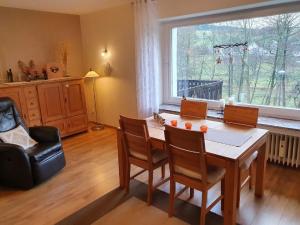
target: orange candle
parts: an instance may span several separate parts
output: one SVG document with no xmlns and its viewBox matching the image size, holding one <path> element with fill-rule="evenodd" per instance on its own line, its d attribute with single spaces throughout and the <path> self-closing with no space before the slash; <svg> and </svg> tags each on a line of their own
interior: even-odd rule
<svg viewBox="0 0 300 225">
<path fill-rule="evenodd" d="M 190 130 L 192 127 L 192 123 L 190 122 L 186 122 L 185 124 L 185 128 Z"/>
<path fill-rule="evenodd" d="M 171 125 L 175 127 L 177 127 L 177 120 L 173 119 L 175 120 L 171 120 Z"/>
<path fill-rule="evenodd" d="M 200 127 L 200 131 L 204 133 L 207 133 L 208 128 L 207 125 L 201 125 Z"/>
</svg>

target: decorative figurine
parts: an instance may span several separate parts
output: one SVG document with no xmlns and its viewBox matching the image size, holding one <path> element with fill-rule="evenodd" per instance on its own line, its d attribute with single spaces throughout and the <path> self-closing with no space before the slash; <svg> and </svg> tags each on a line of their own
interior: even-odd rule
<svg viewBox="0 0 300 225">
<path fill-rule="evenodd" d="M 8 82 L 13 82 L 13 75 L 11 67 L 7 72 L 7 78 Z"/>
</svg>

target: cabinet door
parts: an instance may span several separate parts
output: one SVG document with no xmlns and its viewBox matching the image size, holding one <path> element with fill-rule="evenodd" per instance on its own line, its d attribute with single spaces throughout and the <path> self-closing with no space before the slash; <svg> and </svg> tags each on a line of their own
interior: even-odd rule
<svg viewBox="0 0 300 225">
<path fill-rule="evenodd" d="M 64 120 L 55 120 L 57 121 L 47 122 L 46 125 L 49 126 L 53 126 L 59 129 L 60 133 L 62 137 L 66 136 L 68 133 L 68 121 Z"/>
<path fill-rule="evenodd" d="M 74 133 L 82 131 L 87 130 L 88 126 L 87 117 L 86 115 L 81 115 L 77 116 L 71 117 L 68 119 L 68 133 Z"/>
<path fill-rule="evenodd" d="M 23 118 L 28 125 L 28 120 L 27 109 L 23 93 L 21 88 L 17 87 L 18 88 L 9 88 L 1 89 L 0 92 L 0 97 L 8 97 L 12 99 L 15 103 L 19 113 Z"/>
<path fill-rule="evenodd" d="M 84 114 L 86 114 L 86 107 L 85 98 L 82 80 L 74 80 L 76 81 L 72 81 L 64 82 L 63 85 L 64 93 L 66 100 L 66 108 L 67 116 L 69 117 Z"/>
<path fill-rule="evenodd" d="M 38 85 L 38 93 L 41 111 L 41 114 L 43 123 L 47 123 L 53 121 L 63 119 L 66 117 L 65 108 L 65 103 L 66 99 L 64 97 L 63 89 L 61 83 L 57 82 L 57 83 L 44 84 Z"/>
</svg>

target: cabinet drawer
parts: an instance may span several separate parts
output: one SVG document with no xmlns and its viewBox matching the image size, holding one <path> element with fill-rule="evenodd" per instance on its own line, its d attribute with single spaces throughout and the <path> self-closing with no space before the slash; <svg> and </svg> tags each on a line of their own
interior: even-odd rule
<svg viewBox="0 0 300 225">
<path fill-rule="evenodd" d="M 40 119 L 40 114 L 39 109 L 31 109 L 29 110 L 28 111 L 28 116 L 30 121 Z"/>
<path fill-rule="evenodd" d="M 86 130 L 87 128 L 87 116 L 85 115 L 80 115 L 78 116 L 70 117 L 68 121 L 68 132 L 72 133 L 78 131 Z"/>
<path fill-rule="evenodd" d="M 30 86 L 32 87 L 24 87 L 24 92 L 26 99 L 35 98 L 37 97 L 37 92 L 35 86 Z"/>
<path fill-rule="evenodd" d="M 42 124 L 40 119 L 36 120 L 33 120 L 29 122 L 31 128 L 32 127 L 37 126 L 41 126 Z"/>
<path fill-rule="evenodd" d="M 39 106 L 37 98 L 30 98 L 32 99 L 28 99 L 27 102 L 27 108 L 30 109 L 34 109 L 39 107 Z"/>
</svg>

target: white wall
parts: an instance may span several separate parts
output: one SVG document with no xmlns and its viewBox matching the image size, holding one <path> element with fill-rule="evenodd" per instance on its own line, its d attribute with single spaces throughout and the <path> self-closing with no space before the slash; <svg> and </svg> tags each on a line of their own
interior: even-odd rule
<svg viewBox="0 0 300 225">
<path fill-rule="evenodd" d="M 133 12 L 131 4 L 127 4 L 121 6 L 102 10 L 98 12 L 80 16 L 82 34 L 83 46 L 84 67 L 86 72 L 91 68 L 103 76 L 104 63 L 108 61 L 111 65 L 113 69 L 113 73 L 109 76 L 99 78 L 96 82 L 97 94 L 96 98 L 98 105 L 99 122 L 109 125 L 118 126 L 119 114 L 135 117 L 137 116 L 136 95 L 136 87 L 134 41 L 134 27 Z M 87 102 L 90 120 L 94 120 L 92 91 L 91 86 L 91 82 L 86 81 Z M 110 57 L 106 59 L 101 56 L 101 52 L 106 46 Z"/>
<path fill-rule="evenodd" d="M 215 10 L 240 6 L 242 5 L 253 4 L 261 2 L 268 2 L 265 0 L 158 0 L 159 8 L 159 14 L 161 18 L 176 17 L 191 14 L 201 13 L 202 12 Z"/>
<path fill-rule="evenodd" d="M 20 72 L 17 62 L 21 60 L 27 64 L 32 58 L 37 66 L 43 66 L 48 63 L 57 61 L 57 52 L 60 45 L 65 44 L 68 46 L 69 53 L 68 62 L 68 71 L 71 76 L 82 76 L 82 45 L 80 25 L 80 16 L 55 13 L 42 12 L 36 11 L 10 8 L 0 7 L 0 80 L 6 78 L 6 71 L 10 68 L 12 68 L 15 78 Z"/>
</svg>

